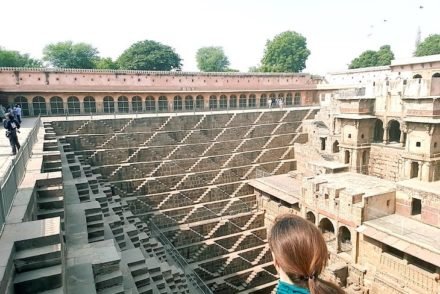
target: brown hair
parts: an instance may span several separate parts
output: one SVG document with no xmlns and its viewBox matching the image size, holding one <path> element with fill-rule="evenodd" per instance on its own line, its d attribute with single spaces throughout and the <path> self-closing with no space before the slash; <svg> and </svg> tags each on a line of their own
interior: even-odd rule
<svg viewBox="0 0 440 294">
<path fill-rule="evenodd" d="M 285 214 L 277 217 L 269 235 L 269 245 L 272 252 L 275 257 L 277 265 L 286 273 L 293 283 L 301 287 L 308 288 L 311 294 L 345 293 L 342 289 L 335 285 L 320 278 L 321 273 L 327 264 L 328 252 L 324 238 L 318 228 L 310 222 L 298 216 L 291 214 Z"/>
</svg>

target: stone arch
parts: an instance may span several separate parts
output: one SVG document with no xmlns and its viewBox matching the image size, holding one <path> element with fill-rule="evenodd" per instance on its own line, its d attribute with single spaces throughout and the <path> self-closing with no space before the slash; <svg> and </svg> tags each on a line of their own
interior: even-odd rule
<svg viewBox="0 0 440 294">
<path fill-rule="evenodd" d="M 342 226 L 339 228 L 338 237 L 338 245 L 339 251 L 344 252 L 351 252 L 352 248 L 351 232 L 350 231 L 346 226 Z"/>
<path fill-rule="evenodd" d="M 50 98 L 50 102 L 51 112 L 53 114 L 64 114 L 64 103 L 61 97 L 58 96 L 54 96 Z M 35 110 L 34 111 L 35 113 Z"/>
<path fill-rule="evenodd" d="M 114 101 L 113 97 L 109 96 L 105 96 L 103 100 L 103 103 L 104 113 L 114 113 L 115 111 Z"/>
<path fill-rule="evenodd" d="M 344 155 L 344 162 L 345 164 L 349 164 L 350 162 L 350 152 L 349 150 L 345 150 Z"/>
<path fill-rule="evenodd" d="M 374 134 L 373 138 L 374 142 L 383 142 L 383 137 L 384 133 L 383 124 L 382 120 L 378 119 L 376 119 L 374 129 Z"/>
<path fill-rule="evenodd" d="M 30 114 L 29 107 L 28 99 L 26 97 L 22 96 L 18 96 L 14 98 L 14 103 L 20 105 L 20 106 L 22 109 L 22 116 L 28 116 Z"/>
<path fill-rule="evenodd" d="M 229 107 L 232 108 L 237 108 L 237 97 L 236 95 L 232 95 L 230 96 L 230 100 Z"/>
<path fill-rule="evenodd" d="M 156 111 L 156 109 L 155 98 L 152 96 L 147 96 L 145 100 L 145 107 L 146 111 Z"/>
<path fill-rule="evenodd" d="M 260 97 L 260 102 L 259 106 L 261 107 L 265 107 L 267 104 L 267 96 L 266 94 L 262 94 Z"/>
<path fill-rule="evenodd" d="M 293 100 L 292 93 L 288 93 L 286 97 L 286 106 L 290 106 L 293 105 Z"/>
<path fill-rule="evenodd" d="M 193 110 L 194 106 L 194 101 L 192 96 L 189 95 L 185 97 L 185 101 L 184 102 L 185 106 L 185 110 Z"/>
<path fill-rule="evenodd" d="M 226 109 L 228 107 L 227 102 L 227 96 L 225 95 L 221 95 L 219 101 L 219 108 L 224 109 Z"/>
<path fill-rule="evenodd" d="M 246 96 L 245 94 L 241 94 L 239 98 L 239 108 L 245 108 L 247 107 L 247 103 Z"/>
<path fill-rule="evenodd" d="M 248 107 L 251 108 L 255 108 L 256 106 L 256 95 L 254 94 L 250 94 L 252 95 L 249 95 L 248 103 Z"/>
<path fill-rule="evenodd" d="M 183 101 L 181 96 L 175 96 L 174 99 L 174 105 L 173 105 L 175 112 L 176 110 L 178 111 L 183 110 L 183 105 L 182 101 Z"/>
<path fill-rule="evenodd" d="M 300 92 L 296 92 L 294 98 L 294 105 L 301 105 L 301 94 Z"/>
<path fill-rule="evenodd" d="M 96 113 L 96 102 L 94 97 L 90 96 L 86 96 L 83 101 L 84 108 L 84 112 L 87 113 Z"/>
<path fill-rule="evenodd" d="M 161 112 L 167 112 L 168 110 L 168 100 L 166 96 L 160 96 L 158 100 L 158 111 Z"/>
<path fill-rule="evenodd" d="M 438 73 L 434 73 L 432 76 L 432 78 L 440 78 L 440 72 L 436 72 Z"/>
<path fill-rule="evenodd" d="M 325 218 L 325 217 L 321 219 L 318 226 L 320 229 L 326 242 L 333 241 L 335 240 L 335 231 L 333 223 L 327 218 Z"/>
<path fill-rule="evenodd" d="M 196 109 L 200 110 L 204 109 L 204 97 L 202 95 L 198 95 L 196 98 L 196 106 L 195 104 Z"/>
<path fill-rule="evenodd" d="M 67 98 L 68 113 L 71 114 L 80 114 L 81 112 L 80 106 L 80 102 L 78 98 L 75 96 L 71 96 Z"/>
<path fill-rule="evenodd" d="M 310 211 L 306 213 L 306 219 L 314 224 L 316 223 L 316 217 L 314 213 Z"/>
<path fill-rule="evenodd" d="M 133 97 L 132 98 L 132 111 L 135 112 L 142 112 L 143 108 L 142 102 L 142 98 L 139 96 L 135 96 Z"/>
<path fill-rule="evenodd" d="M 335 140 L 332 146 L 332 152 L 335 153 L 339 153 L 340 149 L 339 148 L 339 144 L 338 140 Z"/>
<path fill-rule="evenodd" d="M 118 112 L 124 113 L 128 113 L 129 111 L 129 107 L 128 98 L 125 96 L 121 96 L 119 97 L 118 98 Z"/>
<path fill-rule="evenodd" d="M 45 98 L 41 96 L 37 96 L 33 98 L 32 102 L 34 115 L 47 115 L 47 107 Z"/>
<path fill-rule="evenodd" d="M 209 109 L 217 109 L 217 97 L 215 95 L 211 95 L 209 99 Z"/>
<path fill-rule="evenodd" d="M 419 74 L 415 74 L 413 77 L 413 79 L 420 79 L 423 77 Z"/>
<path fill-rule="evenodd" d="M 400 140 L 401 131 L 400 128 L 400 123 L 396 120 L 390 120 L 388 123 L 388 138 L 389 142 L 399 142 Z"/>
</svg>

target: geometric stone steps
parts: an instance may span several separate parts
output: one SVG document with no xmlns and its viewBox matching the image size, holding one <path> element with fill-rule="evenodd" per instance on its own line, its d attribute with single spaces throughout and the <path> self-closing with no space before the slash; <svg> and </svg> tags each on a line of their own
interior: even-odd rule
<svg viewBox="0 0 440 294">
<path fill-rule="evenodd" d="M 229 253 L 230 252 L 234 252 L 235 250 L 240 244 L 244 239 L 250 235 L 251 235 L 251 234 L 247 232 L 243 232 L 243 236 L 242 234 L 240 237 L 229 250 L 228 248 Z"/>
<path fill-rule="evenodd" d="M 254 125 L 258 123 L 258 122 L 265 113 L 266 112 L 261 112 L 258 116 L 254 121 L 252 124 Z"/>
<path fill-rule="evenodd" d="M 226 224 L 227 220 L 220 220 L 216 225 L 205 237 L 205 239 L 208 239 L 212 237 L 210 236 L 213 236 L 218 229 L 225 224 Z"/>
<path fill-rule="evenodd" d="M 101 274 L 95 277 L 95 282 L 96 288 L 98 291 L 107 288 L 115 286 L 121 285 L 122 283 L 123 278 L 122 273 L 119 269 L 115 271 L 105 274 Z"/>
<path fill-rule="evenodd" d="M 255 214 L 252 215 L 252 216 L 244 226 L 239 229 L 245 230 L 249 229 L 248 228 L 252 223 L 260 214 L 255 213 Z"/>
<path fill-rule="evenodd" d="M 265 248 L 264 246 L 264 248 L 255 259 L 255 260 L 251 262 L 254 265 L 258 264 L 259 262 L 270 249 L 268 245 L 267 244 Z"/>
<path fill-rule="evenodd" d="M 37 218 L 38 220 L 52 218 L 56 217 L 60 217 L 62 220 L 64 217 L 64 208 L 54 208 L 52 209 L 38 209 L 37 212 Z"/>
<path fill-rule="evenodd" d="M 14 279 L 14 285 L 15 293 L 31 294 L 49 290 L 58 288 L 62 286 L 62 266 L 63 265 L 59 264 L 54 266 L 33 270 L 21 273 L 17 273 Z"/>
<path fill-rule="evenodd" d="M 60 196 L 56 197 L 43 197 L 45 198 L 40 197 L 39 196 L 37 201 L 39 209 L 43 210 L 46 209 L 63 209 L 64 207 L 64 201 L 63 203 L 64 198 L 63 196 Z"/>
<path fill-rule="evenodd" d="M 288 116 L 291 111 L 292 110 L 287 110 L 289 111 L 286 111 L 282 117 L 277 121 L 279 122 L 283 122 L 286 117 Z"/>
<path fill-rule="evenodd" d="M 118 285 L 108 288 L 106 288 L 102 290 L 98 290 L 97 293 L 98 294 L 123 294 L 125 293 L 124 288 L 122 285 Z"/>
<path fill-rule="evenodd" d="M 16 272 L 23 272 L 55 265 L 61 264 L 61 244 L 54 244 L 35 248 L 30 248 L 22 250 L 16 252 L 14 259 L 14 261 Z"/>
</svg>

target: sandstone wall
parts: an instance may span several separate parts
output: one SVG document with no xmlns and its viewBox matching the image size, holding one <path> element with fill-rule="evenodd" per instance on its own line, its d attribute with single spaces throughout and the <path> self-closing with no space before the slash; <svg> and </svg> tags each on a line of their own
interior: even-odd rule
<svg viewBox="0 0 440 294">
<path fill-rule="evenodd" d="M 399 181 L 399 169 L 404 168 L 402 167 L 401 158 L 402 154 L 404 151 L 400 149 L 387 146 L 372 145 L 370 152 L 370 157 L 368 165 L 368 171 L 369 175 L 376 176 L 383 179 L 394 181 Z"/>
</svg>

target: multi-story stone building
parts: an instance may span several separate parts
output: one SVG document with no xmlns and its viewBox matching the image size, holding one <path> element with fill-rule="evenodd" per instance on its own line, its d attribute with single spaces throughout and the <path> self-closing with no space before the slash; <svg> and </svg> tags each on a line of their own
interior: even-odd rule
<svg viewBox="0 0 440 294">
<path fill-rule="evenodd" d="M 303 216 L 320 228 L 328 244 L 330 261 L 324 275 L 346 289 L 348 293 L 440 293 L 440 55 L 391 62 L 390 66 L 333 73 L 324 78 L 303 74 L 270 74 L 151 72 L 50 69 L 0 69 L 0 104 L 22 104 L 25 116 L 37 116 L 28 140 L 0 183 L 0 224 L 3 228 L 0 240 L 0 293 L 168 293 L 273 293 L 278 278 L 267 243 L 267 232 L 277 214 L 292 213 Z M 273 109 L 266 101 L 281 98 L 286 107 Z"/>
<path fill-rule="evenodd" d="M 326 78 L 344 85 L 326 84 L 322 86 L 325 91 L 320 94 L 322 108 L 313 121 L 306 126 L 309 138 L 307 144 L 294 144 L 298 170 L 289 174 L 252 180 L 251 184 L 256 190 L 260 207 L 266 211 L 266 221 L 269 226 L 274 217 L 281 212 L 292 212 L 303 216 L 321 228 L 330 249 L 332 264 L 329 269 L 330 276 L 351 291 L 370 291 L 374 293 L 440 293 L 440 155 L 439 151 L 440 131 L 440 55 L 393 61 L 390 67 L 354 70 Z"/>
</svg>

